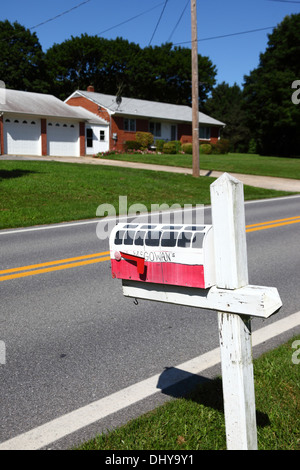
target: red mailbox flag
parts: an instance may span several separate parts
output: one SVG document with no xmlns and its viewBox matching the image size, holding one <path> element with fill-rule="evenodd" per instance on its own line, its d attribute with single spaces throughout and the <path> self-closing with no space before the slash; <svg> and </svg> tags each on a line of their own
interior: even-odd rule
<svg viewBox="0 0 300 470">
<path fill-rule="evenodd" d="M 141 275 L 144 273 L 144 269 L 145 259 L 137 256 L 128 254 L 123 252 L 120 252 L 120 253 L 122 257 L 123 258 L 127 260 L 133 261 L 137 263 L 137 269 L 139 274 Z"/>
</svg>

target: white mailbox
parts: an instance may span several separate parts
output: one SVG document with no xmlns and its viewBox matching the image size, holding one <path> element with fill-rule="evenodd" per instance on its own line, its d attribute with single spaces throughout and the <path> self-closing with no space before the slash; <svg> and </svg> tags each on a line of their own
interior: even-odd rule
<svg viewBox="0 0 300 470">
<path fill-rule="evenodd" d="M 199 288 L 205 289 L 215 285 L 215 268 L 213 240 L 213 231 L 211 225 L 167 225 L 159 224 L 155 225 L 122 223 L 112 229 L 110 240 L 110 246 L 112 277 L 118 279 L 158 284 Z"/>
</svg>

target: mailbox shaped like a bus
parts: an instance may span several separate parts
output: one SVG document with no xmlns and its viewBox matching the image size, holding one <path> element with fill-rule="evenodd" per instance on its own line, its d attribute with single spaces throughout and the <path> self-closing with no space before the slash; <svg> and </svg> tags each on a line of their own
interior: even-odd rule
<svg viewBox="0 0 300 470">
<path fill-rule="evenodd" d="M 212 225 L 186 225 L 140 224 L 120 223 L 112 231 L 110 237 L 110 247 L 112 278 L 150 283 L 207 289 L 216 284 L 215 279 L 215 268 L 213 238 L 213 230 Z"/>
</svg>

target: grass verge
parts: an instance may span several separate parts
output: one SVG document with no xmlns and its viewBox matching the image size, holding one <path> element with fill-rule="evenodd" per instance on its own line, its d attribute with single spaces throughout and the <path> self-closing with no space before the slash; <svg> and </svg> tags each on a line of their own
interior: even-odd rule
<svg viewBox="0 0 300 470">
<path fill-rule="evenodd" d="M 119 196 L 128 196 L 128 206 L 137 203 L 144 204 L 149 211 L 152 204 L 167 204 L 171 206 L 176 203 L 182 207 L 186 204 L 210 204 L 210 184 L 215 180 L 211 178 L 194 178 L 190 175 L 172 174 L 168 173 L 91 165 L 51 162 L 23 161 L 0 161 L 0 229 L 56 223 L 75 220 L 95 218 L 98 206 L 104 203 L 113 204 L 118 215 Z M 266 198 L 292 194 L 286 192 L 269 190 L 244 186 L 245 200 Z"/>
<path fill-rule="evenodd" d="M 222 155 L 210 155 L 200 154 L 200 166 L 201 170 L 212 170 L 246 174 L 289 178 L 296 179 L 300 179 L 300 158 L 294 158 L 267 157 L 258 155 L 248 154 L 229 154 Z M 111 155 L 103 157 L 108 159 L 146 163 L 192 168 L 192 155 L 140 155 L 120 154 L 122 155 Z"/>
<path fill-rule="evenodd" d="M 222 382 L 219 377 L 196 388 L 194 392 L 187 397 L 175 399 L 114 431 L 103 434 L 77 448 L 79 450 L 226 450 L 225 426 L 223 410 L 222 389 Z M 292 358 L 295 351 L 293 344 L 300 336 L 298 336 L 276 349 L 263 355 L 254 362 L 255 389 L 256 397 L 258 448 L 262 450 L 300 450 L 300 424 L 299 420 L 300 392 L 299 388 L 300 378 L 300 364 L 294 364 Z"/>
</svg>

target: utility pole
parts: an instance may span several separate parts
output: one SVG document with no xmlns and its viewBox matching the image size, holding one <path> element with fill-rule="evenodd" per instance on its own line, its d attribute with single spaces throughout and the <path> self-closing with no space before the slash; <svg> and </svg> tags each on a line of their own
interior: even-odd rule
<svg viewBox="0 0 300 470">
<path fill-rule="evenodd" d="M 197 27 L 197 11 L 196 0 L 191 0 L 191 12 L 192 34 L 192 117 L 192 131 L 193 153 L 193 177 L 199 177 L 200 172 L 199 155 L 199 90 L 198 67 L 198 50 Z"/>
</svg>

